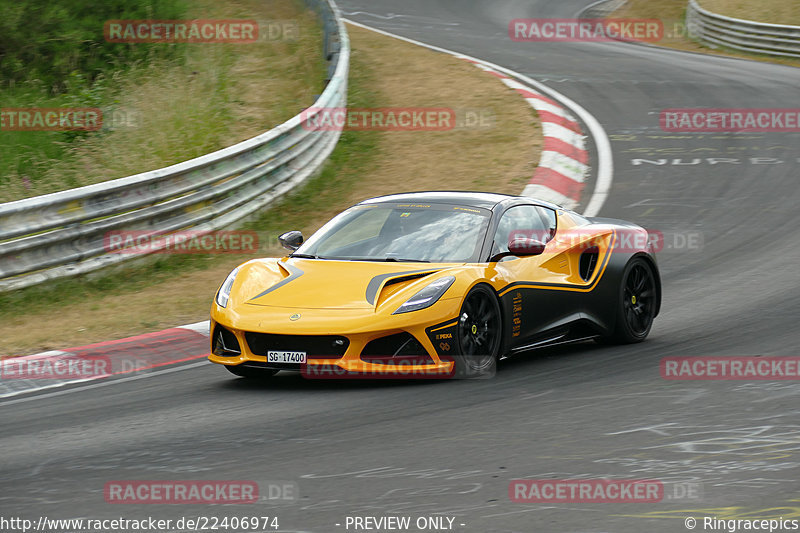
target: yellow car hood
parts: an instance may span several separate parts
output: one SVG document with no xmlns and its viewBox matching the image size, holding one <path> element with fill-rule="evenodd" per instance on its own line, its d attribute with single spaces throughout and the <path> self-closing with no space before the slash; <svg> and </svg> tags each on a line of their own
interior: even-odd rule
<svg viewBox="0 0 800 533">
<path fill-rule="evenodd" d="M 393 294 L 406 286 L 454 265 L 441 265 L 421 263 L 410 263 L 320 260 L 283 258 L 279 259 L 262 259 L 250 261 L 241 266 L 231 294 L 231 303 L 234 307 L 244 304 L 248 305 L 303 309 L 374 309 L 389 290 Z"/>
</svg>

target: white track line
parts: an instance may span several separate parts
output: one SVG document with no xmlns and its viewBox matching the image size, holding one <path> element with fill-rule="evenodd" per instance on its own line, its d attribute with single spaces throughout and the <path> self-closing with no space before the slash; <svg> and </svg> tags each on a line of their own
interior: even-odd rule
<svg viewBox="0 0 800 533">
<path fill-rule="evenodd" d="M 583 177 L 588 170 L 587 166 L 566 155 L 559 152 L 551 151 L 542 151 L 539 166 L 545 168 L 549 168 L 574 179 L 579 182 L 583 182 Z"/>
<path fill-rule="evenodd" d="M 186 329 L 208 337 L 210 334 L 210 321 L 204 321 L 195 323 L 181 326 L 177 326 L 177 328 Z"/>
<path fill-rule="evenodd" d="M 575 119 L 566 109 L 559 106 L 555 106 L 543 101 L 531 98 L 525 98 L 531 106 L 540 111 L 548 112 L 574 122 Z"/>
<path fill-rule="evenodd" d="M 585 149 L 585 140 L 583 136 L 565 127 L 555 123 L 549 122 L 544 122 L 542 125 L 543 133 L 545 137 L 554 137 L 560 139 L 569 144 L 581 149 Z"/>
</svg>

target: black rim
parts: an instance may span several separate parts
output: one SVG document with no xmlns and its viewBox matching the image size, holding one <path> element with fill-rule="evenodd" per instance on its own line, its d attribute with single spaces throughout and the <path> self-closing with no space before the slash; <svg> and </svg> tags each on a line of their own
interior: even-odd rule
<svg viewBox="0 0 800 533">
<path fill-rule="evenodd" d="M 459 337 L 462 355 L 476 357 L 474 363 L 481 365 L 489 364 L 494 356 L 499 338 L 500 319 L 497 307 L 489 300 L 490 296 L 482 292 L 477 291 L 470 294 L 464 302 L 459 322 Z"/>
<path fill-rule="evenodd" d="M 649 329 L 653 319 L 653 311 L 655 307 L 655 282 L 649 269 L 644 264 L 634 264 L 630 270 L 625 281 L 623 296 L 623 309 L 626 321 L 631 331 L 638 336 L 645 334 Z"/>
</svg>

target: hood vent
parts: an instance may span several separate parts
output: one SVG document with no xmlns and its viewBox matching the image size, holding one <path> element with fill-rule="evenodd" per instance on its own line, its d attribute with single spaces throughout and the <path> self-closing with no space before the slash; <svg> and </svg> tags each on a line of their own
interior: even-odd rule
<svg viewBox="0 0 800 533">
<path fill-rule="evenodd" d="M 409 281 L 421 278 L 439 271 L 437 270 L 419 270 L 410 272 L 400 272 L 385 274 L 373 277 L 368 284 L 366 292 L 366 299 L 369 304 L 374 305 L 380 288 L 395 284 Z"/>
</svg>

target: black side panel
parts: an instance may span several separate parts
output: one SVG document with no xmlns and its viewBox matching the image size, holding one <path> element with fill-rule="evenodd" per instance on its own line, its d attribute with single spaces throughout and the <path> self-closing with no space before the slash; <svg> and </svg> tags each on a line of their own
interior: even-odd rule
<svg viewBox="0 0 800 533">
<path fill-rule="evenodd" d="M 570 325 L 581 320 L 584 316 L 581 312 L 584 300 L 588 297 L 586 293 L 554 289 L 533 288 L 520 285 L 505 293 L 500 299 L 506 321 L 504 325 L 505 351 L 534 342 L 538 342 L 549 337 L 559 337 L 567 335 Z"/>
<path fill-rule="evenodd" d="M 518 283 L 502 291 L 500 300 L 506 319 L 505 324 L 506 350 L 539 342 L 543 342 L 551 338 L 558 341 L 560 337 L 583 336 L 594 334 L 606 334 L 614 330 L 619 287 L 624 267 L 633 254 L 613 252 L 608 259 L 601 277 L 591 291 L 575 291 L 563 286 L 537 287 L 532 284 Z"/>
<path fill-rule="evenodd" d="M 619 289 L 624 269 L 632 254 L 614 251 L 611 256 L 603 276 L 598 282 L 593 291 L 588 294 L 581 308 L 582 315 L 590 322 L 597 325 L 601 333 L 606 334 L 610 333 L 614 330 L 616 323 L 616 314 L 619 297 Z"/>
<path fill-rule="evenodd" d="M 426 333 L 430 341 L 436 350 L 438 356 L 441 357 L 458 353 L 458 348 L 456 335 L 457 333 L 457 317 L 445 322 L 426 328 Z"/>
</svg>

